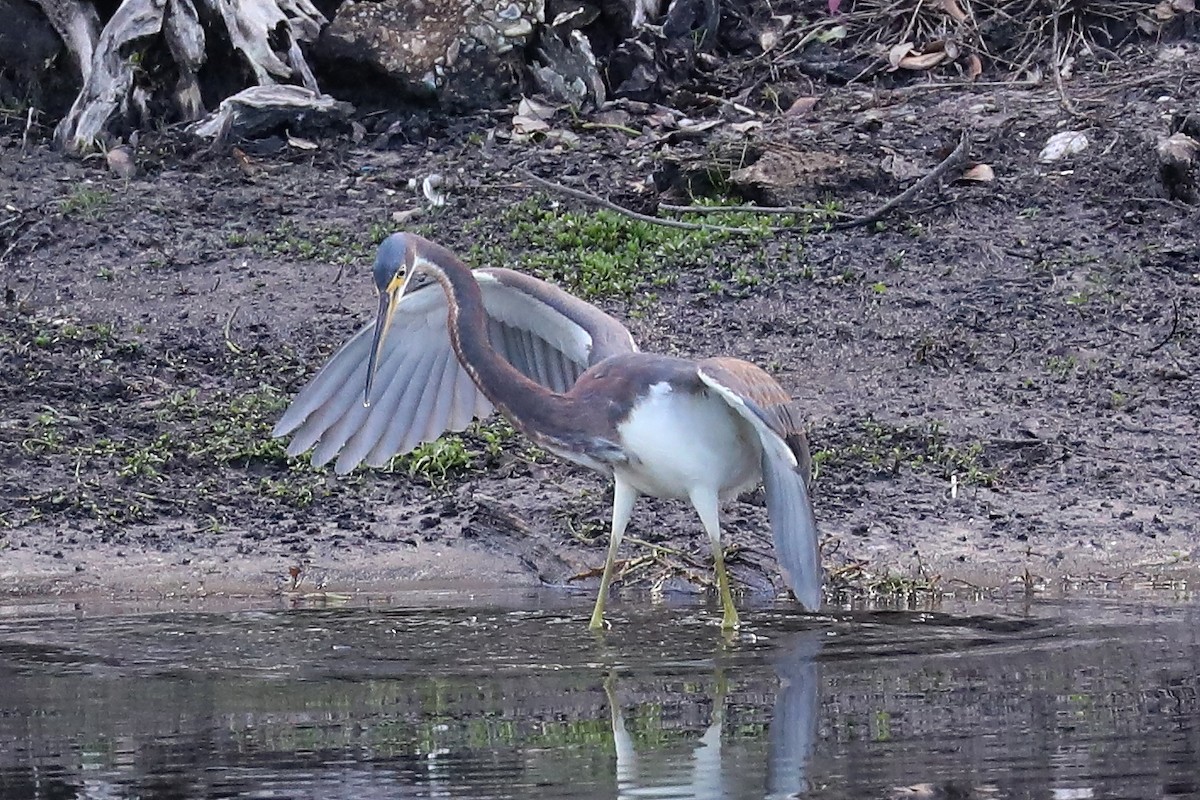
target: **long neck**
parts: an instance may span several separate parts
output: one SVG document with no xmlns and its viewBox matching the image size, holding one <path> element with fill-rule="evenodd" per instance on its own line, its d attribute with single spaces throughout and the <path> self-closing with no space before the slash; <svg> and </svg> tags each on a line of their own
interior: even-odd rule
<svg viewBox="0 0 1200 800">
<path fill-rule="evenodd" d="M 573 406 L 570 398 L 556 393 L 532 380 L 518 370 L 492 346 L 488 333 L 487 317 L 481 290 L 471 270 L 447 250 L 429 242 L 427 258 L 418 262 L 418 267 L 439 282 L 449 297 L 449 333 L 456 355 L 480 390 L 506 417 L 531 438 L 542 443 L 561 439 L 568 431 L 561 429 Z"/>
</svg>

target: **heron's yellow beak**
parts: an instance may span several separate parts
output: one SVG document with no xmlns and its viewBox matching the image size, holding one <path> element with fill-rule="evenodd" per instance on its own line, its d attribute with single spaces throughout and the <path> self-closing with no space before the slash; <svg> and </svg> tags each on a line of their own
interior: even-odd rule
<svg viewBox="0 0 1200 800">
<path fill-rule="evenodd" d="M 379 292 L 379 302 L 364 392 L 364 406 L 370 406 L 375 375 L 381 356 L 382 350 L 400 298 L 406 284 L 406 274 L 404 270 L 399 270 L 384 291 Z"/>
</svg>

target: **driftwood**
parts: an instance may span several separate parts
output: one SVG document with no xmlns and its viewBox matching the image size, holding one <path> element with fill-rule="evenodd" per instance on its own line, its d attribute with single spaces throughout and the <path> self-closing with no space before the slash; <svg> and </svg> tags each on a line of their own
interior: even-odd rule
<svg viewBox="0 0 1200 800">
<path fill-rule="evenodd" d="M 91 4 L 80 0 L 35 0 L 52 26 L 61 38 L 71 56 L 71 60 L 82 80 L 86 81 L 89 75 L 95 48 L 99 37 L 100 23 L 96 10 Z"/>
<path fill-rule="evenodd" d="M 248 88 L 223 101 L 217 111 L 189 128 L 189 132 L 201 138 L 214 139 L 218 143 L 228 138 L 249 138 L 275 130 L 286 129 L 293 133 L 332 126 L 345 122 L 353 111 L 353 107 L 349 104 L 304 87 L 284 85 L 268 85 Z"/>
<path fill-rule="evenodd" d="M 327 20 L 309 0 L 243 0 L 233 3 L 222 0 L 125 0 L 94 41 L 87 21 L 95 19 L 95 10 L 77 0 L 38 0 L 82 69 L 83 87 L 70 110 L 54 132 L 57 145 L 71 152 L 85 152 L 111 136 L 113 129 L 148 122 L 147 108 L 156 93 L 167 91 L 181 120 L 194 121 L 205 114 L 197 76 L 202 66 L 215 54 L 209 51 L 204 25 L 222 28 L 239 59 L 260 86 L 295 80 L 316 93 L 317 85 L 300 45 L 314 42 Z M 140 76 L 140 59 L 159 39 L 165 43 L 178 75 L 174 87 L 148 86 Z"/>
</svg>

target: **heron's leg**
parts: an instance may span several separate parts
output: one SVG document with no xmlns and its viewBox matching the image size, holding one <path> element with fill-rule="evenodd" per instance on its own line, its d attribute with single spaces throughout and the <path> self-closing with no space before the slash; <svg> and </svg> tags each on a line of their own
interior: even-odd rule
<svg viewBox="0 0 1200 800">
<path fill-rule="evenodd" d="M 733 602 L 720 539 L 719 506 L 719 499 L 715 490 L 697 489 L 690 494 L 690 500 L 698 513 L 709 537 L 712 548 L 719 591 L 723 609 L 722 629 L 729 630 L 739 627 L 739 618 Z"/>
<path fill-rule="evenodd" d="M 603 619 L 604 607 L 611 580 L 618 548 L 631 515 L 634 503 L 639 495 L 638 491 L 620 476 L 615 476 L 612 522 L 609 546 L 599 591 L 589 627 L 593 629 L 603 628 Z"/>
</svg>

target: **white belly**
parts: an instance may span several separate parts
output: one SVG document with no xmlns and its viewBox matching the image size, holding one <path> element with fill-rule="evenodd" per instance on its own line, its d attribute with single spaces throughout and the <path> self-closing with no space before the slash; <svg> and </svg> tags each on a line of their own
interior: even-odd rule
<svg viewBox="0 0 1200 800">
<path fill-rule="evenodd" d="M 699 394 L 672 391 L 668 383 L 653 385 L 649 394 L 618 428 L 622 444 L 629 457 L 629 462 L 616 468 L 641 493 L 664 498 L 687 498 L 694 489 L 703 487 L 716 492 L 724 499 L 751 488 L 761 477 L 761 446 L 755 430 L 720 398 L 706 391 Z"/>
</svg>

